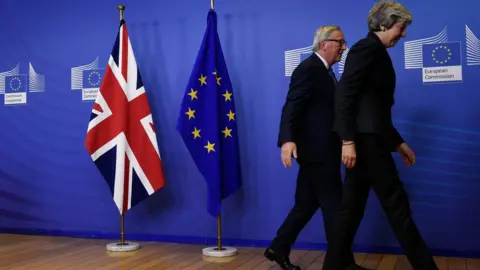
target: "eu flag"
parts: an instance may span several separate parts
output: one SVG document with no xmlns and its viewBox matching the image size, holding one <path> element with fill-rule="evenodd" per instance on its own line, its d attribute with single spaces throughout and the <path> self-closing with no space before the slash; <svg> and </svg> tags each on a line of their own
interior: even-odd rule
<svg viewBox="0 0 480 270">
<path fill-rule="evenodd" d="M 95 69 L 93 70 L 84 70 L 82 71 L 83 75 L 82 88 L 86 89 L 91 88 L 99 88 L 101 84 L 103 77 L 101 76 L 105 73 L 104 69 Z"/>
<path fill-rule="evenodd" d="M 9 76 L 5 76 L 5 93 L 9 94 L 12 93 L 26 93 L 27 91 L 27 76 L 25 75 L 11 75 Z"/>
<path fill-rule="evenodd" d="M 424 44 L 422 47 L 423 61 L 423 67 L 427 68 L 428 67 L 456 66 L 461 66 L 461 46 L 460 42 L 449 42 L 445 43 Z"/>
<path fill-rule="evenodd" d="M 190 77 L 186 87 L 178 119 L 177 128 L 197 167 L 205 179 L 208 191 L 208 212 L 217 218 L 221 211 L 221 201 L 237 191 L 242 185 L 239 151 L 237 135 L 236 113 L 232 87 L 217 31 L 217 17 L 215 11 L 211 9 L 208 14 L 206 30 Z"/>
</svg>

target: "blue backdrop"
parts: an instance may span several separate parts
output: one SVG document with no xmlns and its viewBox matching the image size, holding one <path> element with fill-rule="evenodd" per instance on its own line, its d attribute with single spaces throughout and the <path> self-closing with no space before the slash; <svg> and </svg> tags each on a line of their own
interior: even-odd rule
<svg viewBox="0 0 480 270">
<path fill-rule="evenodd" d="M 1 133 L 0 139 L 0 227 L 3 232 L 35 233 L 119 238 L 120 219 L 107 185 L 92 162 L 84 146 L 84 139 L 92 105 L 86 87 L 85 69 L 105 69 L 120 21 L 115 0 L 63 1 L 5 0 L 0 2 L 0 90 L 6 104 L 0 106 Z M 428 244 L 436 254 L 480 255 L 479 183 L 480 131 L 476 118 L 480 113 L 478 88 L 480 80 L 480 24 L 477 11 L 480 6 L 477 0 L 461 0 L 452 5 L 450 0 L 437 0 L 434 4 L 411 0 L 402 1 L 413 13 L 414 23 L 408 30 L 406 39 L 390 50 L 397 74 L 396 104 L 394 108 L 395 125 L 419 157 L 417 165 L 408 169 L 397 159 L 400 172 L 410 195 L 415 219 Z M 241 1 L 216 1 L 220 37 L 235 93 L 244 182 L 243 189 L 225 202 L 223 218 L 225 244 L 266 246 L 292 206 L 297 168 L 287 169 L 282 167 L 276 142 L 281 109 L 288 89 L 289 72 L 308 51 L 316 28 L 324 24 L 340 24 L 350 45 L 367 34 L 366 17 L 373 1 L 348 0 L 332 5 L 330 1 L 245 0 Z M 216 220 L 207 213 L 205 184 L 175 128 L 179 107 L 205 28 L 209 1 L 179 0 L 175 1 L 127 0 L 125 16 L 139 67 L 149 96 L 159 140 L 159 145 L 167 178 L 167 186 L 125 216 L 127 239 L 155 240 L 213 244 L 216 237 Z M 355 242 L 356 250 L 392 252 L 401 251 L 373 192 L 366 213 Z M 460 42 L 460 46 L 451 46 L 452 63 L 449 69 L 456 82 L 429 84 L 423 75 L 432 65 L 429 48 L 422 43 Z M 320 212 L 299 236 L 297 248 L 324 248 L 326 243 Z M 100 79 L 92 76 L 90 84 Z M 341 74 L 341 62 L 336 71 Z"/>
</svg>

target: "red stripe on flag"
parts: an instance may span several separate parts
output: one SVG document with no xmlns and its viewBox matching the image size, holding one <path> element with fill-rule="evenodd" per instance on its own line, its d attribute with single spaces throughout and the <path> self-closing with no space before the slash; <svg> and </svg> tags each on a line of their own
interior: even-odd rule
<svg viewBox="0 0 480 270">
<path fill-rule="evenodd" d="M 162 165 L 160 158 L 146 132 L 147 132 L 139 120 L 142 119 L 151 114 L 149 104 L 147 99 L 147 95 L 144 93 L 139 96 L 130 102 L 129 113 L 130 111 L 130 118 L 135 120 L 130 122 L 124 131 L 128 140 L 130 146 L 140 166 L 149 180 L 152 186 L 155 191 L 161 188 L 165 185 L 165 178 Z"/>
<path fill-rule="evenodd" d="M 128 119 L 126 112 L 128 108 L 128 102 L 126 99 L 122 89 L 115 77 L 109 65 L 105 73 L 104 79 L 100 88 L 100 91 L 113 114 L 103 121 L 98 124 L 88 132 L 85 145 L 89 153 L 93 153 L 106 144 L 121 133 L 124 128 L 126 119 Z M 114 98 L 116 94 L 117 98 Z"/>
<path fill-rule="evenodd" d="M 103 110 L 101 106 L 99 104 L 95 103 L 93 107 L 93 110 L 95 110 L 101 113 L 103 112 Z"/>
</svg>

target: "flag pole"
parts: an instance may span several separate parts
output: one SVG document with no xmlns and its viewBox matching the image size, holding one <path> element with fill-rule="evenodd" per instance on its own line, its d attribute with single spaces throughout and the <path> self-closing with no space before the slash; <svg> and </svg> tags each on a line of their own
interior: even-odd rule
<svg viewBox="0 0 480 270">
<path fill-rule="evenodd" d="M 221 216 L 222 215 L 218 214 L 217 219 L 217 249 L 218 251 L 222 251 L 223 250 L 222 245 L 222 240 L 221 223 Z"/>
<path fill-rule="evenodd" d="M 121 216 L 121 246 L 123 246 L 125 245 L 124 222 L 124 214 L 122 211 Z M 120 14 L 120 20 L 121 22 L 124 18 L 124 15 L 125 5 L 118 5 L 117 8 L 119 10 Z"/>
<path fill-rule="evenodd" d="M 217 250 L 215 251 L 221 252 L 226 250 L 226 249 L 222 247 L 222 239 L 221 220 L 221 214 L 219 213 L 217 217 Z M 214 0 L 210 0 L 211 8 L 213 11 L 214 9 Z M 226 256 L 231 256 L 235 254 L 229 254 Z M 226 254 L 220 253 L 222 257 L 223 256 Z M 231 253 L 230 251 L 229 253 Z"/>
<path fill-rule="evenodd" d="M 222 246 L 222 239 L 221 222 L 221 214 L 219 213 L 217 217 L 217 251 L 221 251 L 224 250 Z M 214 0 L 210 0 L 211 9 L 214 10 Z"/>
<path fill-rule="evenodd" d="M 123 246 L 125 245 L 124 222 L 124 214 L 122 211 L 121 216 L 121 246 Z M 120 15 L 120 21 L 124 20 L 124 15 L 125 5 L 121 5 L 121 4 L 117 6 L 118 11 L 119 9 Z"/>
<path fill-rule="evenodd" d="M 121 217 L 121 245 L 124 246 L 125 244 L 124 229 L 124 215 L 122 212 Z"/>
</svg>

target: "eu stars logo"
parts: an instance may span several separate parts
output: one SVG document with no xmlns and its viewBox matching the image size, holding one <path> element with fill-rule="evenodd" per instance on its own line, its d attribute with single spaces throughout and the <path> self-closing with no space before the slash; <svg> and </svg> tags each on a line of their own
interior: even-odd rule
<svg viewBox="0 0 480 270">
<path fill-rule="evenodd" d="M 191 139 L 202 144 L 203 149 L 208 154 L 216 152 L 219 145 L 218 140 L 232 138 L 234 125 L 230 126 L 228 125 L 235 120 L 235 109 L 232 103 L 234 94 L 222 85 L 222 77 L 217 71 L 213 71 L 210 75 L 200 74 L 195 82 L 191 85 L 190 90 L 186 92 L 185 100 L 187 105 L 184 114 L 191 126 Z M 216 120 L 217 114 L 216 108 L 223 112 L 218 122 Z M 222 98 L 216 98 L 220 94 Z M 220 100 L 218 104 L 216 100 Z M 217 125 L 221 125 L 220 129 Z"/>
<path fill-rule="evenodd" d="M 445 42 L 447 43 L 425 44 L 422 46 L 423 54 L 423 82 L 426 83 L 462 82 L 462 76 L 461 53 L 460 42 Z"/>
<path fill-rule="evenodd" d="M 6 105 L 23 104 L 27 104 L 27 75 L 14 75 L 12 76 L 5 76 L 5 82 L 6 86 L 5 91 L 4 102 Z"/>
<path fill-rule="evenodd" d="M 88 85 L 91 87 L 97 88 L 99 87 L 101 83 L 102 77 L 98 70 L 94 70 L 92 71 L 87 71 L 87 80 L 86 85 Z"/>
<path fill-rule="evenodd" d="M 437 64 L 441 65 L 446 64 L 450 59 L 451 61 L 452 54 L 451 50 L 448 46 L 444 45 L 439 45 L 441 46 L 436 46 L 432 51 L 432 58 L 435 62 Z"/>
<path fill-rule="evenodd" d="M 23 86 L 24 88 L 25 82 L 23 79 L 23 83 L 19 76 L 15 76 L 11 77 L 5 78 L 11 82 L 8 83 L 10 87 L 8 88 L 10 89 L 14 92 L 18 92 Z"/>
</svg>

